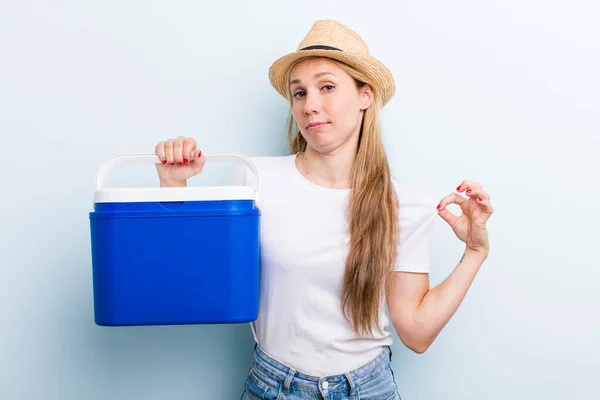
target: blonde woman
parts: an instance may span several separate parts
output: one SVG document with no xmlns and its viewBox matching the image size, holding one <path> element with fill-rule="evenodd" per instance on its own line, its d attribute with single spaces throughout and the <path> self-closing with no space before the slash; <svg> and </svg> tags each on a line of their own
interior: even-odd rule
<svg viewBox="0 0 600 400">
<path fill-rule="evenodd" d="M 422 353 L 428 348 L 457 309 L 489 251 L 486 222 L 493 212 L 489 196 L 478 182 L 462 181 L 456 190 L 436 204 L 420 190 L 391 177 L 380 133 L 379 112 L 395 93 L 394 80 L 389 70 L 370 54 L 366 44 L 354 31 L 336 21 L 316 21 L 296 51 L 275 61 L 268 72 L 272 85 L 290 104 L 291 115 L 288 135 L 291 151 L 290 156 L 253 158 L 261 180 L 259 205 L 261 212 L 261 289 L 259 318 L 251 324 L 256 343 L 255 360 L 248 375 L 242 399 L 341 399 L 384 400 L 400 398 L 390 363 L 392 337 L 385 308 L 387 304 L 393 326 L 402 342 L 415 352 Z M 160 142 L 155 149 L 163 164 L 157 165 L 161 186 L 185 186 L 187 179 L 201 172 L 205 161 L 194 139 L 181 137 Z M 449 223 L 458 238 L 465 243 L 465 250 L 452 273 L 436 287 L 429 288 L 429 245 L 430 231 L 436 214 Z M 451 214 L 445 207 L 451 203 L 458 204 L 463 211 L 460 217 Z M 251 184 L 252 174 L 240 173 L 239 184 Z"/>
</svg>

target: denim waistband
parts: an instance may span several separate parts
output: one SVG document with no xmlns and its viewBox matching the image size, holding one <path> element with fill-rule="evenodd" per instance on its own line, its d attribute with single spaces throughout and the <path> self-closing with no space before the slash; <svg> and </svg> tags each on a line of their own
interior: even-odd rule
<svg viewBox="0 0 600 400">
<path fill-rule="evenodd" d="M 334 390 L 348 390 L 353 395 L 356 386 L 365 383 L 378 375 L 389 366 L 391 359 L 391 349 L 386 345 L 376 358 L 359 368 L 342 374 L 322 377 L 307 375 L 297 371 L 279 362 L 268 355 L 265 352 L 258 344 L 255 348 L 254 357 L 256 361 L 255 368 L 274 379 L 283 385 L 284 392 L 287 392 L 292 384 L 301 389 L 316 393 L 321 393 Z"/>
</svg>

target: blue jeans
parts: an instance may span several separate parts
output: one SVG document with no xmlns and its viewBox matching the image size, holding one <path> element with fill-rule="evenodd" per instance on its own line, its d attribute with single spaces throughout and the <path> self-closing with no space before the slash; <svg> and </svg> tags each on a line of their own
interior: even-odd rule
<svg viewBox="0 0 600 400">
<path fill-rule="evenodd" d="M 343 400 L 347 399 L 360 400 L 401 400 L 390 364 L 391 358 L 391 350 L 387 347 L 373 360 L 360 368 L 340 375 L 321 377 L 311 376 L 300 373 L 282 364 L 265 354 L 260 347 L 256 346 L 254 355 L 255 361 L 249 371 L 245 386 L 245 390 L 242 395 L 242 400 Z"/>
</svg>

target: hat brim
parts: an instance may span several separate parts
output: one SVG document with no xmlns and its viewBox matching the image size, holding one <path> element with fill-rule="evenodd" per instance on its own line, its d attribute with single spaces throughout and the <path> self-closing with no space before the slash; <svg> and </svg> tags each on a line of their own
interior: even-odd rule
<svg viewBox="0 0 600 400">
<path fill-rule="evenodd" d="M 393 76 L 391 72 L 382 62 L 371 56 L 334 50 L 316 49 L 293 52 L 277 59 L 271 66 L 269 70 L 269 80 L 278 93 L 288 100 L 288 75 L 290 67 L 294 62 L 303 58 L 318 56 L 333 59 L 344 63 L 362 72 L 367 76 L 374 88 L 376 96 L 379 96 L 382 106 L 389 102 L 395 92 L 395 84 Z"/>
</svg>

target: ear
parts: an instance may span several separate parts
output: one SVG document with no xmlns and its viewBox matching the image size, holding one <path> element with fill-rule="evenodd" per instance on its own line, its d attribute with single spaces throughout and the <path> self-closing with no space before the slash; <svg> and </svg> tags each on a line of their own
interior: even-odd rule
<svg viewBox="0 0 600 400">
<path fill-rule="evenodd" d="M 370 107 L 374 100 L 374 91 L 373 89 L 370 85 L 366 84 L 364 86 L 359 89 L 360 98 L 361 104 L 361 111 L 363 111 Z"/>
</svg>

